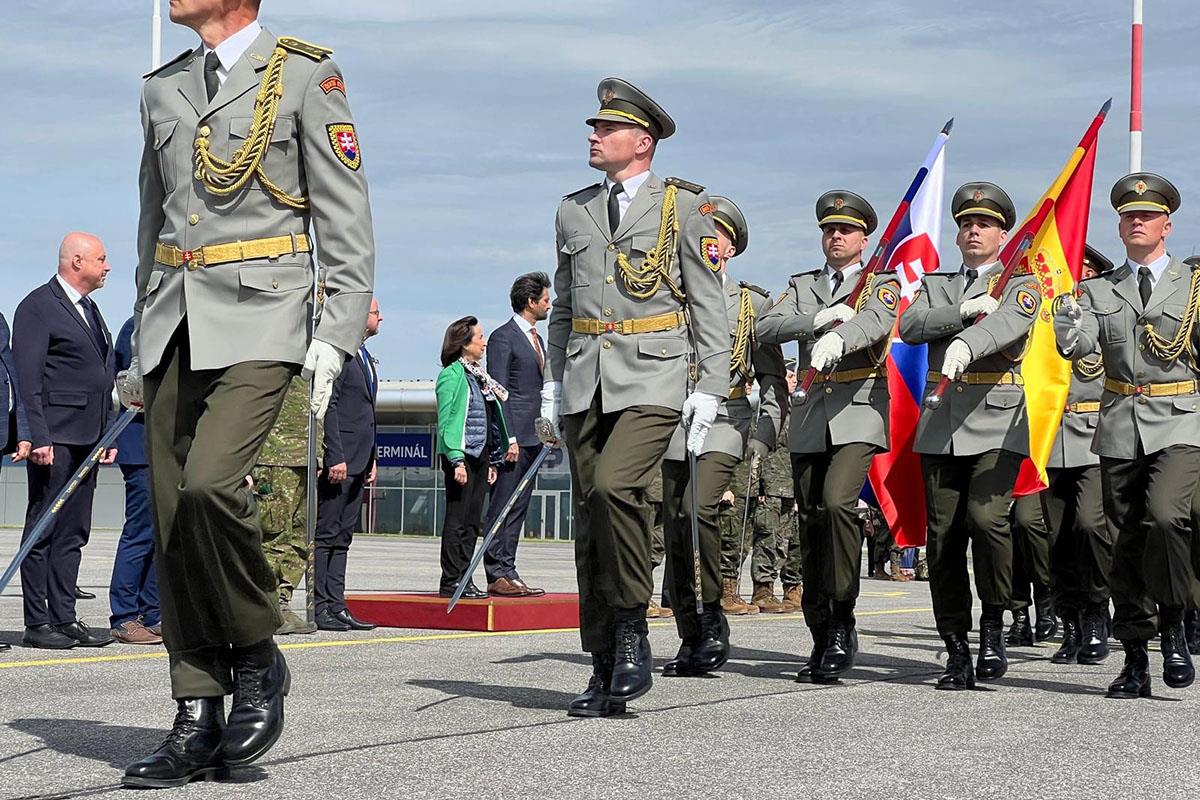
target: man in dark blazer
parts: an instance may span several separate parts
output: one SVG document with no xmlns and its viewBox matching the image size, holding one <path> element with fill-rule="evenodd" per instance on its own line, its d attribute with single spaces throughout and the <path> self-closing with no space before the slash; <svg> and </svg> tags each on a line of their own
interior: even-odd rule
<svg viewBox="0 0 1200 800">
<path fill-rule="evenodd" d="M 23 539 L 78 468 L 86 460 L 113 418 L 114 355 L 111 336 L 90 294 L 103 286 L 110 268 L 103 244 L 95 235 L 74 232 L 67 234 L 60 247 L 57 274 L 46 284 L 33 290 L 18 306 L 14 317 L 14 352 L 20 396 L 27 412 L 32 448 L 28 463 L 28 504 Z M 89 537 L 97 471 L 93 470 L 84 484 L 77 488 L 21 565 L 25 626 L 23 642 L 28 647 L 63 649 L 79 646 L 104 646 L 113 640 L 105 633 L 95 632 L 76 618 L 75 590 L 82 550 Z M 105 453 L 101 463 L 112 463 L 118 451 L 114 447 Z"/>
<path fill-rule="evenodd" d="M 371 630 L 375 625 L 356 620 L 346 608 L 344 596 L 348 551 L 359 520 L 365 487 L 374 483 L 376 475 L 375 440 L 376 426 L 375 413 L 378 379 L 373 359 L 365 346 L 366 339 L 377 334 L 382 318 L 377 299 L 372 298 L 363 344 L 346 363 L 333 385 L 329 405 L 324 420 L 324 468 L 318 480 L 318 507 L 314 553 L 316 578 L 315 595 L 316 622 L 320 630 Z"/>
<path fill-rule="evenodd" d="M 509 396 L 504 405 L 505 417 L 511 437 L 505 460 L 491 489 L 484 529 L 490 530 L 540 449 L 540 443 L 534 432 L 534 421 L 540 412 L 545 356 L 544 342 L 536 329 L 536 323 L 547 319 L 550 308 L 549 276 L 540 272 L 523 275 L 516 279 L 509 294 L 514 314 L 506 323 L 497 327 L 489 337 L 487 349 L 488 373 L 508 390 Z M 513 505 L 489 547 L 484 561 L 489 593 L 498 596 L 541 596 L 545 590 L 528 586 L 520 577 L 515 566 L 515 558 L 534 484 L 532 480 Z"/>
<path fill-rule="evenodd" d="M 31 450 L 31 445 L 28 420 L 24 405 L 21 401 L 18 385 L 17 372 L 10 345 L 11 339 L 9 326 L 6 319 L 0 313 L 0 455 L 11 454 L 14 464 L 27 459 Z M 10 649 L 10 644 L 0 641 L 0 653 Z"/>
</svg>

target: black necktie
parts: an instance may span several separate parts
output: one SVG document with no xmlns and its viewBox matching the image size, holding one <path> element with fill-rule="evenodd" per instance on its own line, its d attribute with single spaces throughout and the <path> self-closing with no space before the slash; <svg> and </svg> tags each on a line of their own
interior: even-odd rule
<svg viewBox="0 0 1200 800">
<path fill-rule="evenodd" d="M 220 84 L 217 73 L 220 63 L 219 59 L 215 51 L 211 51 L 205 56 L 204 67 L 204 78 L 207 98 L 210 102 L 218 91 Z"/>
<path fill-rule="evenodd" d="M 610 188 L 610 192 L 608 200 L 608 218 L 610 229 L 610 234 L 614 233 L 619 225 L 621 217 L 618 196 L 623 190 L 622 183 L 614 183 Z"/>
<path fill-rule="evenodd" d="M 96 343 L 99 350 L 102 355 L 107 356 L 107 343 L 104 337 L 102 323 L 97 307 L 93 301 L 86 297 L 82 297 L 80 301 L 86 313 L 90 331 L 92 336 Z"/>
<path fill-rule="evenodd" d="M 1141 266 L 1138 271 L 1139 275 L 1139 292 L 1144 310 L 1148 308 L 1153 289 L 1152 278 L 1150 269 L 1145 266 Z"/>
<path fill-rule="evenodd" d="M 978 270 L 969 268 L 964 270 L 964 275 L 966 279 L 965 288 L 969 288 L 975 281 L 978 277 Z"/>
<path fill-rule="evenodd" d="M 842 285 L 844 280 L 844 274 L 839 270 L 834 270 L 831 275 L 831 296 L 836 296 Z"/>
</svg>

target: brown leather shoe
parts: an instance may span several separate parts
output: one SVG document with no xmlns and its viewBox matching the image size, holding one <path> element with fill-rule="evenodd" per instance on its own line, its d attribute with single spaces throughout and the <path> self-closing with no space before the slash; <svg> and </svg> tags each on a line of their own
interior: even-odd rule
<svg viewBox="0 0 1200 800">
<path fill-rule="evenodd" d="M 515 582 L 507 578 L 502 577 L 488 585 L 488 594 L 503 597 L 522 597 L 527 595 L 527 591 Z"/>
<path fill-rule="evenodd" d="M 539 597 L 545 595 L 545 590 L 537 587 L 531 587 L 518 577 L 516 578 L 510 579 L 510 582 L 523 590 L 526 596 L 535 597 Z"/>
<path fill-rule="evenodd" d="M 157 645 L 162 643 L 162 637 L 153 633 L 145 627 L 137 620 L 132 620 L 121 624 L 118 628 L 111 629 L 110 634 L 114 640 L 125 644 L 142 645 Z"/>
</svg>

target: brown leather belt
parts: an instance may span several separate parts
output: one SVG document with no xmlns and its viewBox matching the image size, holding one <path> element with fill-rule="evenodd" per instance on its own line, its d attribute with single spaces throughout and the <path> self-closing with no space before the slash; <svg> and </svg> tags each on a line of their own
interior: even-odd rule
<svg viewBox="0 0 1200 800">
<path fill-rule="evenodd" d="M 644 318 L 612 321 L 584 318 L 572 318 L 572 331 L 576 333 L 595 335 L 602 335 L 608 333 L 616 333 L 624 335 L 659 332 L 671 330 L 686 324 L 686 319 L 682 310 Z"/>
<path fill-rule="evenodd" d="M 871 378 L 881 377 L 885 375 L 884 371 L 878 368 L 860 368 L 851 370 L 835 371 L 827 375 L 819 374 L 814 378 L 814 384 L 830 382 L 837 383 L 848 383 Z"/>
<path fill-rule="evenodd" d="M 953 381 L 973 385 L 1013 385 L 1024 386 L 1024 381 L 1021 375 L 1010 372 L 965 372 Z M 934 382 L 939 382 L 943 376 L 940 372 L 929 371 L 927 375 L 927 381 Z"/>
<path fill-rule="evenodd" d="M 311 244 L 306 234 L 287 235 L 203 246 L 192 250 L 183 250 L 173 245 L 160 242 L 155 247 L 155 261 L 165 266 L 176 268 L 185 267 L 190 270 L 225 263 L 266 258 L 273 258 L 311 251 Z"/>
<path fill-rule="evenodd" d="M 1197 380 L 1191 380 L 1163 383 L 1155 383 L 1136 385 L 1106 377 L 1104 383 L 1105 390 L 1126 396 L 1136 395 L 1140 396 L 1163 397 L 1193 394 L 1197 392 Z"/>
<path fill-rule="evenodd" d="M 1087 413 L 1098 412 L 1100 409 L 1100 401 L 1080 401 L 1082 402 L 1070 403 L 1065 406 L 1066 413 Z"/>
</svg>

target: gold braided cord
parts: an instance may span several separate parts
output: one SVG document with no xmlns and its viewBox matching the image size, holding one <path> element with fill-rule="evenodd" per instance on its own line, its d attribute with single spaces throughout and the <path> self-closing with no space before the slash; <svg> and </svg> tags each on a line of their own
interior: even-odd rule
<svg viewBox="0 0 1200 800">
<path fill-rule="evenodd" d="M 638 266 L 634 266 L 624 253 L 618 253 L 616 261 L 624 286 L 632 298 L 642 300 L 652 297 L 664 283 L 673 296 L 681 303 L 685 302 L 686 296 L 671 276 L 680 228 L 676 206 L 678 187 L 669 184 L 665 189 L 657 242 Z"/>
<path fill-rule="evenodd" d="M 1104 370 L 1103 357 L 1099 355 L 1082 358 L 1074 362 L 1073 368 L 1079 377 L 1085 380 L 1092 380 L 1103 374 Z"/>
<path fill-rule="evenodd" d="M 751 352 L 754 327 L 755 311 L 751 289 L 742 286 L 739 295 L 739 307 L 738 318 L 731 349 L 731 381 L 734 386 L 749 380 L 753 373 L 751 365 Z"/>
<path fill-rule="evenodd" d="M 857 299 L 854 308 L 856 313 L 861 312 L 870 298 L 873 291 L 876 277 L 876 273 L 870 273 L 867 277 L 863 290 Z"/>
<path fill-rule="evenodd" d="M 256 97 L 252 121 L 244 143 L 233 153 L 232 160 L 226 161 L 211 153 L 209 138 L 201 136 L 195 140 L 195 177 L 211 195 L 228 196 L 242 189 L 256 175 L 259 183 L 280 203 L 293 208 L 303 210 L 308 208 L 308 198 L 288 194 L 266 176 L 262 168 L 262 163 L 272 138 L 283 88 L 283 67 L 289 53 L 282 47 L 276 47 L 269 61 Z"/>
<path fill-rule="evenodd" d="M 1200 309 L 1200 270 L 1195 270 L 1192 274 L 1189 287 L 1188 300 L 1179 329 L 1173 339 L 1167 339 L 1158 333 L 1152 324 L 1146 324 L 1147 349 L 1156 357 L 1167 362 L 1173 362 L 1186 353 L 1191 364 L 1195 367 L 1195 357 L 1189 346 L 1193 331 L 1195 327 L 1198 309 Z"/>
</svg>

